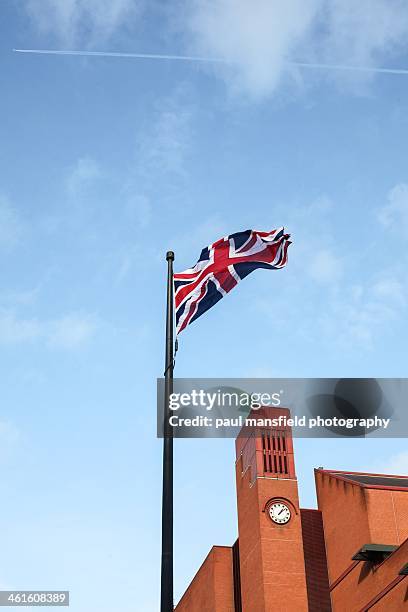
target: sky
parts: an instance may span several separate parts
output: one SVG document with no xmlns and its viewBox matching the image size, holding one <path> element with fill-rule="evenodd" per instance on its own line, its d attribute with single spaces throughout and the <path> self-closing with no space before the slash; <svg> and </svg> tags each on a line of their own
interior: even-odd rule
<svg viewBox="0 0 408 612">
<path fill-rule="evenodd" d="M 202 248 L 226 234 L 247 229 L 269 230 L 284 225 L 293 237 L 288 266 L 278 272 L 257 271 L 181 335 L 175 374 L 181 377 L 406 377 L 408 190 L 408 76 L 375 72 L 379 68 L 408 69 L 408 9 L 402 0 L 329 0 L 148 2 L 124 0 L 3 0 L 0 43 L 0 247 L 2 280 L 0 288 L 0 362 L 3 380 L 0 410 L 0 522 L 1 528 L 0 589 L 70 589 L 72 612 L 155 611 L 159 605 L 162 441 L 156 439 L 156 378 L 162 375 L 164 358 L 166 250 L 175 250 L 175 271 L 193 266 Z M 213 544 L 231 545 L 237 536 L 234 479 L 234 445 L 232 440 L 182 440 L 175 443 L 175 596 L 177 601 Z M 407 440 L 294 440 L 302 507 L 315 507 L 313 467 L 408 474 Z M 223 60 L 203 62 L 100 57 L 25 55 L 12 52 L 17 48 L 187 55 Z M 364 67 L 373 71 L 301 68 L 294 62 Z"/>
</svg>

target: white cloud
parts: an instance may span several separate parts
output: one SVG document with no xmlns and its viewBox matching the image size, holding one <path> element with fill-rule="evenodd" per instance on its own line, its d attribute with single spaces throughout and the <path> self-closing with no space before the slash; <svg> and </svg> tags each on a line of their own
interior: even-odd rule
<svg viewBox="0 0 408 612">
<path fill-rule="evenodd" d="M 242 91 L 254 97 L 262 97 L 275 91 L 284 76 L 291 76 L 298 80 L 303 73 L 290 66 L 291 61 L 377 66 L 385 62 L 390 54 L 404 48 L 408 32 L 408 13 L 404 0 L 290 0 L 259 0 L 252 2 L 245 0 L 196 0 L 192 5 L 188 3 L 190 16 L 188 24 L 192 51 L 206 56 L 225 58 L 232 65 L 216 67 L 217 72 Z M 329 74 L 337 79 L 352 78 L 360 82 L 372 77 L 366 73 L 342 73 L 337 71 Z"/>
<path fill-rule="evenodd" d="M 10 249 L 19 242 L 22 232 L 22 225 L 18 213 L 11 205 L 8 199 L 4 196 L 0 196 L 0 248 Z"/>
<path fill-rule="evenodd" d="M 408 475 L 408 451 L 406 451 L 398 454 L 391 458 L 390 462 L 387 465 L 387 473 L 402 475 Z"/>
<path fill-rule="evenodd" d="M 285 61 L 293 54 L 309 35 L 320 5 L 320 0 L 287 0 L 281 1 L 259 0 L 255 3 L 244 0 L 199 0 L 194 2 L 190 20 L 193 50 L 200 54 L 222 58 L 232 62 L 232 66 L 227 69 L 221 66 L 222 73 L 233 80 L 234 85 L 256 96 L 270 93 L 276 88 L 285 69 Z"/>
<path fill-rule="evenodd" d="M 338 242 L 332 220 L 333 213 L 335 208 L 333 201 L 325 195 L 322 195 L 307 205 L 298 207 L 288 207 L 289 210 L 283 210 L 281 216 L 287 220 L 288 229 L 293 232 L 293 238 L 297 257 L 293 260 L 294 253 L 288 252 L 291 260 L 291 265 L 296 267 L 302 276 L 307 275 L 311 280 L 323 285 L 335 286 L 342 278 L 346 258 Z M 307 262 L 306 270 L 303 262 Z"/>
<path fill-rule="evenodd" d="M 6 421 L 0 421 L 0 460 L 3 460 L 8 457 L 12 450 L 13 450 L 20 439 L 20 432 L 12 422 Z"/>
<path fill-rule="evenodd" d="M 335 283 L 339 281 L 342 275 L 343 265 L 341 259 L 337 257 L 327 249 L 321 249 L 312 254 L 310 264 L 308 268 L 308 272 L 313 279 L 321 283 Z"/>
<path fill-rule="evenodd" d="M 107 40 L 121 28 L 138 16 L 143 6 L 143 0 L 26 0 L 26 9 L 29 16 L 41 33 L 50 35 L 58 41 L 67 45 L 85 44 L 89 46 L 94 43 Z"/>
<path fill-rule="evenodd" d="M 393 303 L 402 307 L 406 305 L 406 286 L 398 279 L 390 277 L 386 277 L 375 282 L 372 288 L 372 292 L 377 299 L 388 300 L 391 304 Z"/>
<path fill-rule="evenodd" d="M 182 86 L 177 88 L 173 93 L 159 102 L 154 110 L 154 115 L 148 130 L 143 134 L 138 143 L 137 160 L 140 165 L 142 174 L 165 172 L 181 175 L 185 175 L 185 162 L 192 140 L 192 127 L 193 107 L 189 99 L 189 94 L 186 87 Z"/>
<path fill-rule="evenodd" d="M 344 346 L 353 346 L 365 349 L 371 349 L 374 345 L 376 340 L 383 334 L 384 330 L 391 331 L 393 327 L 401 318 L 404 313 L 403 305 L 396 302 L 392 294 L 378 289 L 382 282 L 368 282 L 361 286 L 344 286 L 342 291 L 335 295 L 331 300 L 328 307 L 320 320 L 320 324 L 325 334 L 333 338 L 340 344 Z M 394 280 L 391 282 L 399 285 L 399 281 Z"/>
<path fill-rule="evenodd" d="M 387 204 L 379 210 L 378 217 L 383 226 L 392 229 L 401 230 L 408 233 L 408 184 L 404 183 L 399 183 L 392 188 L 388 194 L 387 199 Z"/>
<path fill-rule="evenodd" d="M 48 347 L 57 349 L 70 350 L 79 348 L 88 342 L 95 334 L 99 326 L 99 319 L 94 315 L 75 313 L 69 314 L 53 320 L 44 321 L 34 318 L 29 319 L 17 316 L 15 312 L 11 311 L 2 311 L 0 314 L 0 344 L 7 345 L 15 345 L 27 343 L 42 342 Z"/>
<path fill-rule="evenodd" d="M 393 52 L 400 47 L 405 46 L 408 29 L 408 12 L 405 0 L 358 0 L 328 0 L 323 4 L 326 17 L 327 31 L 324 49 L 327 59 L 335 62 L 347 60 L 348 63 L 366 66 L 374 66 L 388 53 Z"/>
<path fill-rule="evenodd" d="M 147 196 L 135 194 L 137 195 L 131 195 L 127 201 L 125 207 L 126 216 L 130 223 L 134 224 L 135 228 L 140 229 L 146 229 L 149 225 L 151 221 L 152 211 L 152 206 L 150 200 Z"/>
<path fill-rule="evenodd" d="M 405 0 L 289 0 L 182 0 L 177 5 L 177 20 L 180 30 L 187 37 L 189 49 L 192 53 L 227 60 L 228 66 L 219 64 L 211 67 L 237 89 L 255 97 L 262 97 L 273 93 L 285 77 L 291 77 L 294 83 L 300 82 L 305 70 L 290 66 L 290 61 L 363 65 L 369 67 L 381 66 L 405 47 L 408 33 L 408 13 Z M 50 35 L 66 47 L 92 47 L 115 36 L 116 40 L 126 29 L 133 32 L 147 3 L 143 0 L 25 0 L 26 11 L 41 33 Z M 320 74 L 339 80 L 364 83 L 374 76 L 369 73 L 346 73 L 324 71 Z M 167 23 L 167 35 L 175 33 L 172 24 Z"/>
<path fill-rule="evenodd" d="M 19 433 L 16 427 L 10 422 L 0 421 L 0 438 L 2 442 L 6 441 L 14 443 L 19 437 Z M 4 446 L 2 443 L 0 446 Z"/>
<path fill-rule="evenodd" d="M 94 315 L 70 314 L 48 324 L 48 345 L 53 348 L 62 349 L 76 349 L 87 343 L 94 335 L 99 325 L 98 319 Z"/>
<path fill-rule="evenodd" d="M 35 319 L 20 319 L 12 312 L 2 312 L 0 315 L 0 344 L 11 345 L 35 341 L 42 335 L 42 325 Z"/>
<path fill-rule="evenodd" d="M 383 460 L 382 463 L 375 468 L 375 472 L 379 473 L 401 475 L 408 475 L 408 451 L 403 451 L 399 453 L 388 458 Z"/>
<path fill-rule="evenodd" d="M 67 178 L 67 187 L 70 194 L 77 197 L 86 187 L 90 185 L 102 175 L 98 164 L 94 159 L 87 157 L 79 158 L 76 163 L 70 171 Z"/>
<path fill-rule="evenodd" d="M 278 377 L 278 373 L 277 369 L 272 368 L 268 366 L 264 366 L 260 365 L 261 366 L 255 366 L 246 371 L 244 375 L 245 378 L 274 378 Z"/>
<path fill-rule="evenodd" d="M 307 342 L 316 344 L 316 337 L 326 345 L 331 345 L 344 350 L 356 349 L 362 351 L 370 350 L 387 335 L 396 334 L 405 318 L 408 299 L 404 265 L 397 262 L 384 261 L 383 268 L 374 268 L 367 272 L 367 267 L 362 267 L 353 247 L 345 248 L 343 241 L 339 240 L 335 212 L 335 204 L 328 197 L 321 197 L 307 206 L 288 206 L 277 211 L 277 216 L 285 217 L 288 229 L 293 232 L 293 246 L 289 251 L 289 263 L 284 282 L 285 290 L 282 299 L 279 292 L 274 298 L 274 306 L 272 310 L 269 296 L 260 294 L 253 302 L 256 309 L 283 329 L 293 330 Z"/>
<path fill-rule="evenodd" d="M 121 249 L 119 253 L 119 259 L 118 270 L 116 276 L 116 283 L 120 283 L 125 280 L 132 271 L 136 266 L 138 264 L 143 264 L 144 260 L 144 255 L 139 245 L 132 244 L 128 244 Z"/>
<path fill-rule="evenodd" d="M 15 304 L 21 304 L 26 305 L 31 304 L 35 302 L 38 296 L 40 289 L 39 285 L 33 288 L 25 290 L 17 291 L 11 291 L 0 294 L 0 301 Z"/>
</svg>

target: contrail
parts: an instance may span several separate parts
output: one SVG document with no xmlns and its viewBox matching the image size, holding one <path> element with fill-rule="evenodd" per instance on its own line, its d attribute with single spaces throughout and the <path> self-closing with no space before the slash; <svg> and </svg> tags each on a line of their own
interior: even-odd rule
<svg viewBox="0 0 408 612">
<path fill-rule="evenodd" d="M 120 58 L 128 58 L 158 60 L 171 60 L 193 62 L 224 63 L 234 63 L 222 58 L 217 58 L 183 55 L 153 54 L 116 52 L 60 50 L 28 49 L 13 49 L 13 52 L 19 53 L 53 55 L 84 56 L 113 57 Z M 300 62 L 292 61 L 285 65 L 309 69 L 331 70 L 354 71 L 389 74 L 408 75 L 408 69 L 393 68 L 335 64 L 315 63 Z"/>
<path fill-rule="evenodd" d="M 374 67 L 354 65 L 341 65 L 333 64 L 315 63 L 293 62 L 288 62 L 288 65 L 295 66 L 303 68 L 335 70 L 358 71 L 378 73 L 393 74 L 408 75 L 408 69 L 389 68 L 383 67 Z"/>
<path fill-rule="evenodd" d="M 196 62 L 223 62 L 227 61 L 217 58 L 210 58 L 194 56 L 173 55 L 155 54 L 130 53 L 114 52 L 87 51 L 57 50 L 20 49 L 13 49 L 13 52 L 22 53 L 54 55 L 93 56 L 127 58 L 145 59 L 164 60 L 172 60 Z"/>
</svg>

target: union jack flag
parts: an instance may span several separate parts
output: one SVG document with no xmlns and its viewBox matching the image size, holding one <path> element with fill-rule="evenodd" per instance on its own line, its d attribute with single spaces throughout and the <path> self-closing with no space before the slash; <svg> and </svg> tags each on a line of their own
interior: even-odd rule
<svg viewBox="0 0 408 612">
<path fill-rule="evenodd" d="M 284 267 L 287 262 L 287 251 L 290 244 L 289 234 L 285 234 L 283 227 L 269 232 L 263 232 L 252 230 L 248 230 L 232 234 L 219 240 L 202 250 L 200 257 L 194 267 L 183 272 L 174 274 L 175 301 L 176 315 L 176 331 L 178 335 L 188 325 L 197 319 L 236 286 L 240 281 L 257 268 L 276 269 Z"/>
</svg>

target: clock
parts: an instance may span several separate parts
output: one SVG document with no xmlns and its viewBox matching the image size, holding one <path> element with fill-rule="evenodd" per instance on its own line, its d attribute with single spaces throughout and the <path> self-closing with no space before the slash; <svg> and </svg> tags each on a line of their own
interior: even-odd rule
<svg viewBox="0 0 408 612">
<path fill-rule="evenodd" d="M 290 509 L 287 504 L 279 501 L 271 503 L 268 509 L 269 516 L 272 521 L 277 524 L 287 524 L 291 518 L 291 513 Z"/>
</svg>

